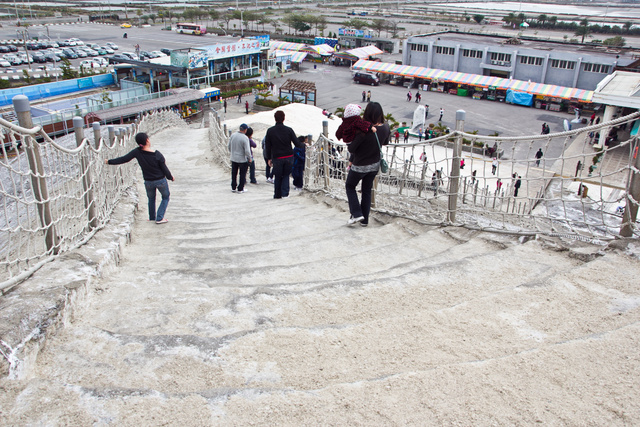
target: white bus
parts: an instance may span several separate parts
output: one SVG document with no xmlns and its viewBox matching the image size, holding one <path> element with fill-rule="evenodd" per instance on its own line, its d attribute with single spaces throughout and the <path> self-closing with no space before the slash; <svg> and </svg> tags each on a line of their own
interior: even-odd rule
<svg viewBox="0 0 640 427">
<path fill-rule="evenodd" d="M 206 26 L 192 23 L 177 23 L 175 27 L 175 31 L 180 34 L 185 34 L 202 35 L 206 34 Z"/>
</svg>

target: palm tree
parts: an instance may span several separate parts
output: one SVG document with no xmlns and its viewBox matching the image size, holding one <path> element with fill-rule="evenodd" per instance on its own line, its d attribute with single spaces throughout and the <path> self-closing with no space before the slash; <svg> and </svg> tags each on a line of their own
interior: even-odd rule
<svg viewBox="0 0 640 427">
<path fill-rule="evenodd" d="M 623 25 L 623 27 L 627 33 L 631 30 L 630 29 L 633 25 L 634 24 L 630 21 L 626 21 Z"/>
<path fill-rule="evenodd" d="M 549 24 L 553 27 L 557 24 L 557 16 L 552 16 L 547 20 L 549 20 Z"/>
<path fill-rule="evenodd" d="M 548 16 L 545 14 L 540 14 L 537 19 L 538 23 L 542 26 L 544 26 L 545 22 L 548 20 Z"/>
<path fill-rule="evenodd" d="M 584 38 L 592 32 L 588 26 L 578 26 L 575 31 L 574 35 L 583 37 L 582 38 L 580 43 L 584 43 Z"/>
</svg>

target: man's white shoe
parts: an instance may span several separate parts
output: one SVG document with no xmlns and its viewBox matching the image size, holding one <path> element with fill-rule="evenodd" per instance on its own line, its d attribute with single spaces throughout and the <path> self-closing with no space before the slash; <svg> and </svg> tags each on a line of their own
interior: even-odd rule
<svg viewBox="0 0 640 427">
<path fill-rule="evenodd" d="M 356 223 L 360 222 L 364 220 L 364 218 L 363 216 L 355 217 L 351 216 L 348 221 L 348 225 L 352 225 Z"/>
</svg>

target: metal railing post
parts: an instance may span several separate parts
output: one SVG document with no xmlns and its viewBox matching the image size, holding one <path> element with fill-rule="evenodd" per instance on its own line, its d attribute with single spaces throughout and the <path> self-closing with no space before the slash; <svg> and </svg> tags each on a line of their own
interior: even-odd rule
<svg viewBox="0 0 640 427">
<path fill-rule="evenodd" d="M 460 164 L 462 141 L 462 135 L 459 133 L 456 134 L 453 150 L 453 155 L 451 173 L 449 181 L 449 194 L 448 203 L 447 220 L 451 223 L 455 222 L 460 176 Z M 464 129 L 464 123 L 466 116 L 466 112 L 463 110 L 456 110 L 456 131 L 461 133 Z"/>
<path fill-rule="evenodd" d="M 80 169 L 82 176 L 84 206 L 87 211 L 89 228 L 97 228 L 97 220 L 95 210 L 95 202 L 93 192 L 91 176 L 91 172 L 89 168 L 89 160 L 87 154 L 88 147 L 86 147 L 81 151 L 80 158 Z M 74 117 L 73 124 L 77 147 L 82 145 L 84 138 L 84 128 L 83 130 L 84 120 L 80 117 Z"/>
<path fill-rule="evenodd" d="M 37 209 L 41 224 L 45 232 L 45 241 L 47 249 L 56 255 L 58 252 L 59 239 L 56 233 L 52 218 L 51 209 L 45 175 L 38 143 L 34 138 L 28 135 L 22 135 L 23 142 L 29 165 L 31 183 L 37 205 Z M 33 124 L 30 109 L 30 104 L 28 98 L 23 95 L 18 95 L 13 98 L 14 109 L 20 126 L 27 129 L 33 128 Z"/>
<path fill-rule="evenodd" d="M 638 139 L 636 138 L 634 142 L 635 147 L 632 151 L 632 159 L 630 159 L 630 163 L 634 162 L 635 170 L 631 169 L 631 178 L 630 178 L 626 194 L 626 206 L 623 215 L 623 219 L 620 234 L 623 237 L 633 237 L 633 225 L 636 221 L 638 210 L 638 204 L 640 201 L 640 174 L 635 171 L 640 170 L 640 157 L 639 148 L 640 144 Z"/>
</svg>

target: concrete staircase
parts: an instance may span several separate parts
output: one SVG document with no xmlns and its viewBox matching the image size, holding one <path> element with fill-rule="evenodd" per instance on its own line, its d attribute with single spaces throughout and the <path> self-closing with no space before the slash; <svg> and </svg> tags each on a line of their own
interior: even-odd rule
<svg viewBox="0 0 640 427">
<path fill-rule="evenodd" d="M 271 186 L 263 178 L 245 194 L 231 193 L 229 173 L 212 163 L 205 130 L 169 131 L 152 138 L 152 144 L 164 154 L 175 177 L 165 226 L 148 222 L 143 189 L 132 237 L 118 267 L 98 280 L 71 320 L 47 341 L 31 371 L 21 379 L 0 381 L 0 425 L 280 425 L 508 425 L 553 424 L 632 425 L 640 422 L 639 341 L 640 321 L 640 267 L 637 242 L 619 242 L 620 249 L 547 239 L 531 240 L 454 228 L 435 228 L 377 214 L 368 228 L 346 226 L 346 203 L 308 193 L 274 201 Z"/>
</svg>

